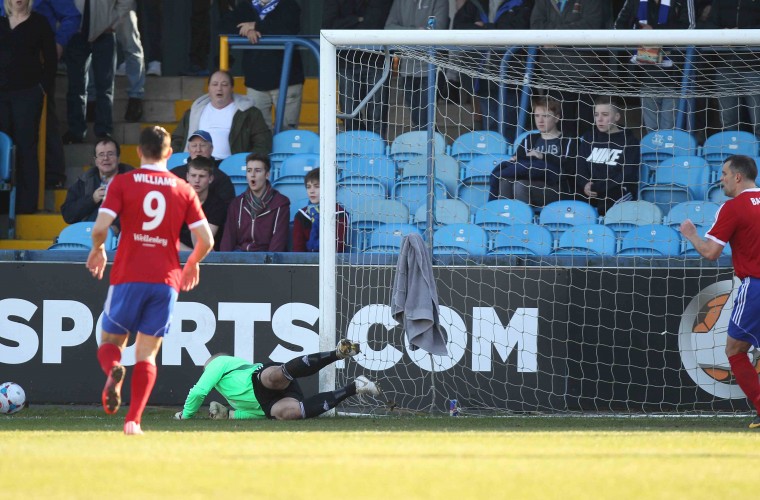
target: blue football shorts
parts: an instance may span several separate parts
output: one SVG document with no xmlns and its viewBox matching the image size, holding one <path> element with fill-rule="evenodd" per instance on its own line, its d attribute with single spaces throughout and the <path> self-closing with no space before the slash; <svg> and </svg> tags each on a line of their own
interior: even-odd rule
<svg viewBox="0 0 760 500">
<path fill-rule="evenodd" d="M 104 317 L 102 323 L 103 330 L 108 333 L 121 334 L 128 334 L 132 332 L 138 332 L 156 337 L 162 337 L 168 332 L 174 307 L 178 294 L 176 290 L 169 285 L 152 283 L 125 283 L 110 286 L 108 292 L 104 307 Z"/>
<path fill-rule="evenodd" d="M 728 327 L 728 335 L 734 339 L 747 342 L 756 347 L 760 347 L 760 279 L 747 277 L 742 281 L 737 294 Z"/>
</svg>

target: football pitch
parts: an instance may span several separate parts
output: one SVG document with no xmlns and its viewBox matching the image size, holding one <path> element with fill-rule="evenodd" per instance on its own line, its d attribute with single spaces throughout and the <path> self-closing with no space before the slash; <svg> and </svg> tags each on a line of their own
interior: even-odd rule
<svg viewBox="0 0 760 500">
<path fill-rule="evenodd" d="M 3 444 L 0 465 L 6 479 L 5 492 L 27 498 L 264 498 L 268 499 L 333 498 L 377 499 L 400 498 L 563 498 L 715 498 L 756 494 L 754 464 L 760 457 L 760 434 L 747 429 L 748 417 L 615 418 L 570 416 L 481 418 L 469 417 L 340 417 L 291 422 L 253 421 L 172 420 L 174 408 L 148 408 L 143 421 L 144 436 L 125 436 L 121 433 L 124 411 L 110 418 L 94 407 L 31 407 L 14 416 L 0 418 L 0 436 Z"/>
</svg>

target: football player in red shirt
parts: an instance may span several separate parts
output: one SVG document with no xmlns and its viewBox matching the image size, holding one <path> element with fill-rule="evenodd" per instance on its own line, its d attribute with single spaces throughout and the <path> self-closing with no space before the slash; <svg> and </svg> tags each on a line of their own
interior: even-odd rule
<svg viewBox="0 0 760 500">
<path fill-rule="evenodd" d="M 760 428 L 760 380 L 747 355 L 750 347 L 760 347 L 760 188 L 756 187 L 757 165 L 750 156 L 735 155 L 726 159 L 722 167 L 721 182 L 724 193 L 733 199 L 726 201 L 717 212 L 715 222 L 706 234 L 706 240 L 700 237 L 693 223 L 687 219 L 680 226 L 681 233 L 692 243 L 699 254 L 708 259 L 717 260 L 726 245 L 730 243 L 735 274 L 742 282 L 737 294 L 729 323 L 726 352 L 733 373 L 740 387 L 755 407 L 757 415 L 750 424 L 749 428 Z"/>
<path fill-rule="evenodd" d="M 179 290 L 189 291 L 199 283 L 199 264 L 213 247 L 213 237 L 196 192 L 185 182 L 167 170 L 166 161 L 172 153 L 169 134 L 164 128 L 153 126 L 142 131 L 138 148 L 141 168 L 111 182 L 92 231 L 93 246 L 87 261 L 87 267 L 96 279 L 102 279 L 107 260 L 104 243 L 110 226 L 116 217 L 120 217 L 122 234 L 110 276 L 110 286 L 104 307 L 101 342 L 96 356 L 107 378 L 101 397 L 106 414 L 116 414 L 121 402 L 121 387 L 127 371 L 121 363 L 121 354 L 126 345 L 130 332 L 136 333 L 135 350 L 136 361 L 131 378 L 131 402 L 125 420 L 124 433 L 130 435 L 141 434 L 141 417 L 156 380 L 155 357 L 169 328 L 172 312 Z M 198 239 L 183 269 L 179 262 L 179 233 L 185 222 Z"/>
</svg>

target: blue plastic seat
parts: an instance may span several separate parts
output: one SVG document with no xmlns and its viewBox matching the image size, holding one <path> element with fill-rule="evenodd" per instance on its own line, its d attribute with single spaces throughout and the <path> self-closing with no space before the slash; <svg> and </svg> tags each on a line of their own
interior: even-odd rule
<svg viewBox="0 0 760 500">
<path fill-rule="evenodd" d="M 353 156 L 376 157 L 381 157 L 387 155 L 387 145 L 385 141 L 379 134 L 369 131 L 347 131 L 336 134 L 336 154 L 339 162 L 345 161 Z"/>
<path fill-rule="evenodd" d="M 402 203 L 394 200 L 380 199 L 375 199 L 368 203 L 352 207 L 352 209 L 346 209 L 348 213 L 350 222 L 350 239 L 352 252 L 361 251 L 367 246 L 369 234 L 374 230 L 385 224 L 407 224 L 409 221 L 409 209 Z"/>
<path fill-rule="evenodd" d="M 354 176 L 367 177 L 373 177 L 385 185 L 387 191 L 391 192 L 393 185 L 397 179 L 396 165 L 394 161 L 385 156 L 369 157 L 371 156 L 357 156 L 348 158 L 340 173 L 339 180 Z"/>
<path fill-rule="evenodd" d="M 290 180 L 303 184 L 303 179 L 308 172 L 320 166 L 320 158 L 319 154 L 313 153 L 300 153 L 294 155 L 288 156 L 282 163 L 276 177 L 270 175 L 270 179 L 277 181 Z"/>
<path fill-rule="evenodd" d="M 219 168 L 222 171 L 227 174 L 235 189 L 236 195 L 242 194 L 247 188 L 247 183 L 246 172 L 247 166 L 245 160 L 249 153 L 244 152 L 231 155 L 226 158 L 220 163 Z"/>
<path fill-rule="evenodd" d="M 676 256 L 680 254 L 681 250 L 681 241 L 680 234 L 669 226 L 653 224 L 651 225 L 638 226 L 630 231 L 624 236 L 620 251 L 617 253 L 622 256 Z"/>
<path fill-rule="evenodd" d="M 553 255 L 595 255 L 599 256 L 612 255 L 616 254 L 616 239 L 614 231 L 608 227 L 600 224 L 584 224 L 571 227 L 561 235 L 557 248 Z"/>
<path fill-rule="evenodd" d="M 449 197 L 455 197 L 457 192 L 460 170 L 459 163 L 452 157 L 448 155 L 439 155 L 434 158 L 433 166 L 436 179 L 440 180 L 445 186 Z M 423 176 L 428 176 L 428 161 L 424 158 L 417 158 L 401 164 L 399 168 L 400 177 Z"/>
<path fill-rule="evenodd" d="M 663 224 L 678 230 L 682 222 L 687 219 L 691 220 L 696 226 L 706 226 L 710 227 L 713 223 L 717 212 L 720 206 L 716 203 L 703 201 L 688 201 L 676 205 L 672 208 L 663 222 Z"/>
<path fill-rule="evenodd" d="M 470 216 L 469 209 L 466 204 L 459 200 L 453 199 L 445 199 L 441 200 L 435 200 L 435 218 L 434 227 L 438 227 L 444 225 L 459 223 L 465 224 L 470 222 Z M 414 222 L 422 231 L 426 227 L 428 218 L 427 208 L 426 204 L 422 204 L 417 210 L 414 216 Z"/>
<path fill-rule="evenodd" d="M 64 228 L 58 236 L 55 243 L 49 247 L 49 250 L 90 250 L 92 247 L 92 230 L 94 226 L 95 222 L 78 222 Z M 105 243 L 106 250 L 115 250 L 117 239 L 110 228 Z"/>
<path fill-rule="evenodd" d="M 169 158 L 167 162 L 167 169 L 170 170 L 177 167 L 184 165 L 188 161 L 189 157 L 189 153 L 185 152 L 174 152 Z"/>
<path fill-rule="evenodd" d="M 398 253 L 401 249 L 404 237 L 409 234 L 420 234 L 416 226 L 409 224 L 400 223 L 398 224 L 385 224 L 372 231 L 369 236 L 367 247 L 363 253 Z"/>
<path fill-rule="evenodd" d="M 714 134 L 707 138 L 702 148 L 702 155 L 711 167 L 712 173 L 711 181 L 714 182 L 719 179 L 722 165 L 728 156 L 739 154 L 754 157 L 760 154 L 758 145 L 758 141 L 754 134 L 743 131 L 722 131 Z"/>
<path fill-rule="evenodd" d="M 496 233 L 492 240 L 489 255 L 526 255 L 545 256 L 550 254 L 553 249 L 553 239 L 550 231 L 544 227 L 533 224 L 517 224 L 505 227 L 498 233 Z"/>
<path fill-rule="evenodd" d="M 0 132 L 0 191 L 9 191 L 9 211 L 8 218 L 9 218 L 7 235 L 9 239 L 15 238 L 15 221 L 16 187 L 14 182 L 15 154 L 14 146 L 10 138 L 7 134 Z"/>
<path fill-rule="evenodd" d="M 487 233 L 481 228 L 473 224 L 451 224 L 442 226 L 433 233 L 433 255 L 440 255 L 482 256 L 486 254 L 488 250 L 488 240 Z"/>
<path fill-rule="evenodd" d="M 695 156 L 698 152 L 698 143 L 695 137 L 683 130 L 677 130 L 668 129 L 649 132 L 640 140 L 640 155 L 641 161 L 653 164 L 659 163 L 669 158 L 677 156 Z"/>
<path fill-rule="evenodd" d="M 489 231 L 498 231 L 509 225 L 520 224 L 532 224 L 534 221 L 534 216 L 532 208 L 527 204 L 519 200 L 503 199 L 496 199 L 488 202 L 476 211 L 474 219 L 475 224 Z"/>
<path fill-rule="evenodd" d="M 284 159 L 291 155 L 305 153 L 314 153 L 318 154 L 320 150 L 319 136 L 312 131 L 295 129 L 296 130 L 286 130 L 274 135 L 272 151 L 270 157 L 274 177 L 278 176 L 278 170 Z"/>
<path fill-rule="evenodd" d="M 413 176 L 409 177 L 403 177 L 395 183 L 392 189 L 392 198 L 405 204 L 409 209 L 411 213 L 415 213 L 420 206 L 426 206 L 428 190 L 428 180 L 426 176 Z M 435 179 L 434 186 L 434 196 L 436 200 L 442 200 L 447 198 L 446 188 L 442 181 Z"/>
<path fill-rule="evenodd" d="M 310 203 L 308 197 L 303 197 L 301 198 L 297 198 L 291 199 L 290 210 L 290 222 L 293 222 L 299 210 L 305 207 Z"/>
<path fill-rule="evenodd" d="M 384 184 L 373 178 L 369 177 L 364 177 L 354 176 L 338 182 L 336 186 L 336 200 L 348 211 L 349 215 L 360 212 L 371 212 L 374 201 L 387 199 L 387 193 Z"/>
<path fill-rule="evenodd" d="M 507 140 L 500 133 L 493 131 L 487 131 L 483 130 L 464 133 L 454 140 L 451 149 L 451 156 L 458 161 L 464 163 L 468 162 L 473 158 L 480 155 L 499 155 L 508 153 L 510 146 Z"/>
<path fill-rule="evenodd" d="M 659 206 L 663 213 L 667 214 L 672 206 L 687 201 L 704 199 L 710 183 L 710 168 L 704 158 L 696 156 L 677 156 L 664 161 L 655 168 L 653 183 L 644 186 L 640 189 L 639 198 L 654 203 Z"/>
<path fill-rule="evenodd" d="M 391 144 L 389 156 L 396 162 L 405 162 L 416 158 L 428 156 L 428 136 L 427 131 L 409 131 L 398 136 Z M 435 156 L 446 153 L 446 148 L 445 139 L 441 133 L 433 132 L 433 156 Z"/>
<path fill-rule="evenodd" d="M 624 233 L 638 226 L 650 224 L 658 224 L 662 223 L 663 216 L 660 208 L 653 203 L 641 200 L 623 202 L 614 204 L 605 214 L 603 218 L 603 224 L 613 230 L 620 239 Z"/>
<path fill-rule="evenodd" d="M 462 168 L 462 178 L 458 187 L 457 197 L 469 205 L 471 212 L 475 212 L 479 208 L 483 206 L 488 202 L 490 178 L 493 170 L 502 162 L 510 159 L 511 155 L 503 154 L 505 155 L 484 155 L 475 157 Z"/>
<path fill-rule="evenodd" d="M 568 228 L 576 225 L 587 224 L 596 224 L 598 221 L 598 213 L 596 209 L 587 203 L 581 201 L 571 200 L 559 200 L 551 203 L 543 207 L 539 215 L 539 224 L 550 230 L 555 238 L 559 238 L 559 234 Z"/>
</svg>

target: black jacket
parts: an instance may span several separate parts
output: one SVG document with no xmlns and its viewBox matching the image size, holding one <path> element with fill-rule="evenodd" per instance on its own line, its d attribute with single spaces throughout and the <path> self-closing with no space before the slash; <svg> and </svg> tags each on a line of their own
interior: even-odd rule
<svg viewBox="0 0 760 500">
<path fill-rule="evenodd" d="M 101 180 L 99 170 L 94 167 L 88 170 L 80 176 L 77 180 L 68 190 L 66 198 L 61 207 L 61 211 L 64 221 L 68 224 L 72 224 L 85 221 L 95 221 L 97 217 L 100 204 L 96 204 L 92 198 L 93 194 L 101 185 Z M 131 166 L 123 163 L 119 163 L 118 168 L 118 175 L 135 169 Z"/>
<path fill-rule="evenodd" d="M 379 30 L 384 28 L 393 0 L 325 0 L 323 9 L 322 28 L 327 29 Z M 382 55 L 359 51 L 339 51 L 339 64 L 344 65 L 350 62 L 365 65 L 371 65 L 379 67 L 383 65 L 384 59 Z"/>
</svg>

